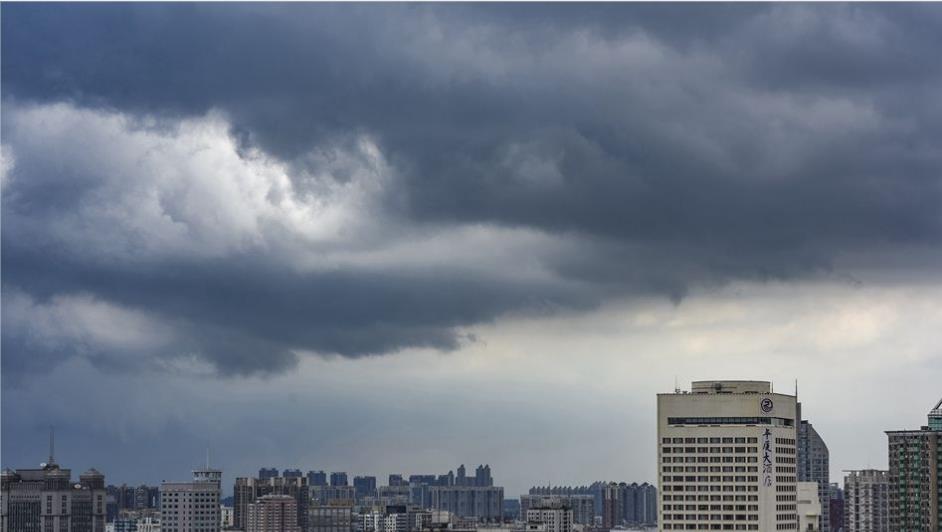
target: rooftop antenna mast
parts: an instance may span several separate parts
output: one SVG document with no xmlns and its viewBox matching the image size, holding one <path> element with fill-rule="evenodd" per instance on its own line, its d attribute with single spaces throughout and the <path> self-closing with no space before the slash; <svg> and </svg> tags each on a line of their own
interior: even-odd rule
<svg viewBox="0 0 942 532">
<path fill-rule="evenodd" d="M 49 455 L 48 464 L 51 465 L 55 463 L 54 454 L 54 427 L 50 425 L 49 444 Z"/>
</svg>

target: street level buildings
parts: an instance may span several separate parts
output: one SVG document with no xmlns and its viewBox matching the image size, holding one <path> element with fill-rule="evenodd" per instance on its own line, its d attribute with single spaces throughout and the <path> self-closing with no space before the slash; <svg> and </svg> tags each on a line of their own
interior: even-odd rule
<svg viewBox="0 0 942 532">
<path fill-rule="evenodd" d="M 750 530 L 767 532 L 798 529 L 797 507 L 796 438 L 797 403 L 795 396 L 773 393 L 769 381 L 699 381 L 692 384 L 691 391 L 658 395 L 659 530 Z"/>
<path fill-rule="evenodd" d="M 847 471 L 844 480 L 844 499 L 845 503 L 844 512 L 845 516 L 844 521 L 845 532 L 890 532 L 889 503 L 887 470 L 867 470 Z"/>
</svg>

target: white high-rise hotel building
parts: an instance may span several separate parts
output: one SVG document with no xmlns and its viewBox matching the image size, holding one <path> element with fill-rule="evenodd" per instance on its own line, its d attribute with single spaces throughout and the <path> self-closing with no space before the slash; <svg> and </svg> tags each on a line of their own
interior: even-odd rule
<svg viewBox="0 0 942 532">
<path fill-rule="evenodd" d="M 798 529 L 798 519 L 796 505 L 796 396 L 772 393 L 770 382 L 757 381 L 700 381 L 692 383 L 692 391 L 658 395 L 658 432 L 659 528 L 664 531 L 689 530 L 749 530 L 767 532 Z"/>
</svg>

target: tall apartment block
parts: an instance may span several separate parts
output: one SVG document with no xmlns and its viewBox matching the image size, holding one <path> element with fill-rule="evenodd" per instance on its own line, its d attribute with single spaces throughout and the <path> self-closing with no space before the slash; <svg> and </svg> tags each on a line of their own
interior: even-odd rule
<svg viewBox="0 0 942 532">
<path fill-rule="evenodd" d="M 308 478 L 297 475 L 288 476 L 259 478 L 240 477 L 236 478 L 233 490 L 233 528 L 244 531 L 248 529 L 248 514 L 249 506 L 261 498 L 268 495 L 280 495 L 289 496 L 295 500 L 296 524 L 303 530 L 307 527 L 308 507 L 310 503 L 311 493 L 307 483 Z"/>
<path fill-rule="evenodd" d="M 532 495 L 529 494 L 520 496 L 520 516 L 525 519 L 530 508 L 536 508 L 548 505 L 553 505 L 558 503 L 570 508 L 573 514 L 572 521 L 575 524 L 588 525 L 594 525 L 594 497 L 589 494 Z"/>
<path fill-rule="evenodd" d="M 889 514 L 888 479 L 887 471 L 877 470 L 846 471 L 844 483 L 844 526 L 845 532 L 890 532 L 891 528 Z"/>
<path fill-rule="evenodd" d="M 254 503 L 248 505 L 246 521 L 246 532 L 301 532 L 297 519 L 298 513 L 297 502 L 294 497 L 287 495 L 266 495 L 258 498 Z"/>
<path fill-rule="evenodd" d="M 602 505 L 602 528 L 610 530 L 623 523 L 624 512 L 624 487 L 616 483 L 612 482 L 603 488 Z"/>
<path fill-rule="evenodd" d="M 797 404 L 795 396 L 773 393 L 770 382 L 756 381 L 700 381 L 692 383 L 691 391 L 658 395 L 658 426 L 659 530 L 750 530 L 767 532 L 798 529 L 796 501 L 796 432 Z"/>
<path fill-rule="evenodd" d="M 937 532 L 942 530 L 942 459 L 942 399 L 929 413 L 928 424 L 918 430 L 900 431 L 887 431 L 889 451 L 889 492 L 890 528 L 896 532 Z"/>
<path fill-rule="evenodd" d="M 502 487 L 488 486 L 451 486 L 434 486 L 430 488 L 431 494 L 432 510 L 447 511 L 458 517 L 467 518 L 472 518 L 482 521 L 500 521 L 502 517 L 502 511 L 504 492 Z"/>
<path fill-rule="evenodd" d="M 377 484 L 375 476 L 355 476 L 353 480 L 353 485 L 355 492 L 356 499 L 359 500 L 365 497 L 377 496 Z"/>
<path fill-rule="evenodd" d="M 527 529 L 528 531 L 551 532 L 571 532 L 573 528 L 573 509 L 560 499 L 551 501 L 545 501 L 535 506 L 528 508 L 524 515 Z"/>
<path fill-rule="evenodd" d="M 797 428 L 797 476 L 799 482 L 815 482 L 818 486 L 818 500 L 823 510 L 816 528 L 822 532 L 831 532 L 829 504 L 830 496 L 829 461 L 829 450 L 824 441 L 814 428 L 812 424 L 806 420 L 801 420 Z M 800 416 L 800 403 L 799 405 L 799 418 Z"/>
<path fill-rule="evenodd" d="M 629 525 L 633 526 L 646 525 L 654 525 L 657 521 L 657 491 L 655 487 L 645 483 L 640 485 L 636 483 L 628 484 L 624 482 L 618 483 L 611 482 L 604 485 L 602 491 L 602 526 L 610 529 L 619 525 Z"/>
<path fill-rule="evenodd" d="M 219 532 L 221 523 L 220 506 L 221 484 L 222 471 L 214 469 L 207 468 L 193 470 L 193 482 L 162 482 L 160 489 L 161 532 Z"/>
<path fill-rule="evenodd" d="M 50 450 L 50 460 L 38 469 L 4 469 L 0 475 L 0 530 L 14 532 L 104 532 L 106 517 L 106 493 L 103 475 L 93 468 L 81 475 L 77 484 L 73 484 L 70 469 L 63 469 L 56 464 Z"/>
</svg>

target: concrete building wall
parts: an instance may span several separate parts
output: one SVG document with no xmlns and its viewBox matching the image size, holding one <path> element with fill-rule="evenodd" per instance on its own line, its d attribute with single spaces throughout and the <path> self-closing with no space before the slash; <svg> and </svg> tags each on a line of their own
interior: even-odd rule
<svg viewBox="0 0 942 532">
<path fill-rule="evenodd" d="M 797 501 L 796 501 L 799 524 L 798 529 L 802 532 L 820 532 L 820 518 L 823 513 L 819 495 L 819 486 L 817 482 L 798 482 L 797 487 Z"/>
</svg>

